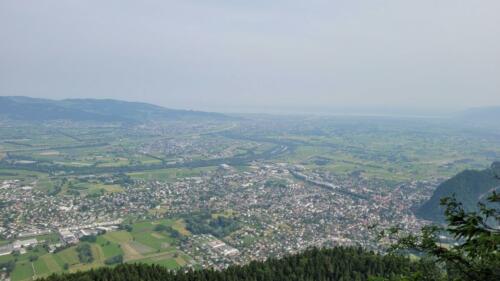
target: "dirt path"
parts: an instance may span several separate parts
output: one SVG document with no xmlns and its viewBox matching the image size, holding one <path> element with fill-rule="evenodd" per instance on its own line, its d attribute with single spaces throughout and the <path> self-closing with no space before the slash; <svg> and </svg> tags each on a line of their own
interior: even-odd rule
<svg viewBox="0 0 500 281">
<path fill-rule="evenodd" d="M 31 263 L 33 274 L 33 275 L 32 279 L 35 280 L 37 276 L 36 270 L 35 269 L 34 264 L 32 261 Z"/>
</svg>

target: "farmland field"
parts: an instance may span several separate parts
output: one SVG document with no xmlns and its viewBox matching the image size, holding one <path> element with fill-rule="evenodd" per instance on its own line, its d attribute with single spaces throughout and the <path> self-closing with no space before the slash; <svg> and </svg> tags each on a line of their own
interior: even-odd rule
<svg viewBox="0 0 500 281">
<path fill-rule="evenodd" d="M 17 280 L 30 280 L 32 277 L 34 273 L 33 272 L 33 268 L 32 263 L 26 260 L 16 263 L 16 266 L 11 276 L 12 280 L 16 281 Z"/>
<path fill-rule="evenodd" d="M 112 242 L 102 236 L 99 236 L 96 241 L 96 242 L 101 248 L 103 252 L 105 258 L 108 258 L 122 254 L 123 254 L 123 252 L 121 248 L 119 243 Z"/>
<path fill-rule="evenodd" d="M 168 234 L 157 232 L 153 230 L 155 226 L 161 224 L 168 225 L 181 223 L 181 221 L 160 220 L 156 221 L 143 221 L 132 224 L 133 229 L 131 232 L 125 231 L 113 231 L 97 237 L 95 243 L 90 243 L 93 260 L 91 263 L 80 263 L 76 249 L 76 245 L 53 254 L 48 253 L 40 248 L 36 250 L 20 256 L 15 268 L 11 275 L 12 281 L 20 281 L 31 280 L 33 276 L 41 277 L 49 275 L 56 272 L 65 272 L 65 264 L 70 272 L 104 266 L 106 259 L 114 257 L 123 254 L 125 262 L 140 262 L 161 264 L 171 269 L 177 268 L 189 262 L 192 259 L 184 253 L 170 246 L 172 243 L 176 243 L 176 239 L 168 236 Z M 0 257 L 0 263 L 14 258 L 10 255 Z M 30 255 L 35 255 L 39 257 L 32 262 L 28 259 Z M 40 236 L 38 240 L 43 241 L 52 236 Z M 178 226 L 182 229 L 182 223 Z"/>
</svg>

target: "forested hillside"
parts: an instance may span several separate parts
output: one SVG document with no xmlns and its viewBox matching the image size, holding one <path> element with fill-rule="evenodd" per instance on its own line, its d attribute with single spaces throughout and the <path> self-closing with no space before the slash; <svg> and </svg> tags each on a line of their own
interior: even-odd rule
<svg viewBox="0 0 500 281">
<path fill-rule="evenodd" d="M 494 171 L 495 167 L 500 163 L 494 163 L 491 168 L 480 171 L 472 170 L 466 170 L 449 179 L 438 186 L 433 195 L 425 204 L 421 206 L 417 213 L 417 215 L 425 219 L 438 222 L 444 222 L 444 210 L 440 203 L 441 198 L 449 197 L 454 195 L 458 201 L 462 203 L 465 209 L 471 211 L 477 210 L 477 203 L 482 200 L 486 199 L 485 195 L 500 186 L 499 182 Z"/>
<path fill-rule="evenodd" d="M 386 255 L 382 256 L 354 248 L 339 248 L 330 249 L 312 249 L 299 254 L 279 259 L 270 259 L 264 262 L 255 262 L 242 266 L 232 266 L 225 270 L 221 271 L 207 270 L 209 269 L 184 272 L 172 272 L 163 267 L 157 265 L 135 264 L 125 264 L 112 268 L 103 268 L 91 271 L 60 275 L 54 275 L 41 280 L 48 281 L 72 281 L 94 280 L 119 281 L 125 280 L 158 281 L 178 280 L 189 281 L 236 280 L 240 281 L 251 280 L 289 281 L 298 280 L 323 280 L 362 281 L 379 277 L 392 278 L 410 274 L 418 270 L 419 264 L 402 257 Z"/>
<path fill-rule="evenodd" d="M 0 117 L 15 120 L 29 121 L 33 122 L 55 120 L 83 121 L 102 122 L 119 122 L 123 123 L 134 122 L 161 121 L 184 120 L 199 120 L 203 119 L 216 120 L 225 120 L 230 118 L 222 114 L 187 110 L 179 110 L 166 108 L 146 103 L 136 102 L 131 102 L 107 99 L 76 99 L 54 100 L 15 96 L 0 96 Z"/>
</svg>

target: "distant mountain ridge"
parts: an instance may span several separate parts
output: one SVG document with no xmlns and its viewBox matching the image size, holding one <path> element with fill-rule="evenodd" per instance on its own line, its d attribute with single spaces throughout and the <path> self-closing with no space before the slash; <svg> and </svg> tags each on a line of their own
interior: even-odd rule
<svg viewBox="0 0 500 281">
<path fill-rule="evenodd" d="M 481 202 L 485 203 L 487 195 L 494 190 L 500 188 L 500 179 L 497 178 L 500 174 L 500 162 L 494 162 L 490 168 L 481 171 L 475 170 L 466 170 L 445 181 L 437 187 L 432 197 L 417 210 L 416 215 L 424 219 L 437 222 L 444 222 L 444 210 L 442 206 L 440 206 L 440 199 L 446 197 L 455 196 L 458 201 L 461 202 L 466 210 L 471 211 L 477 210 L 477 203 Z"/>
<path fill-rule="evenodd" d="M 0 96 L 0 117 L 16 120 L 33 121 L 65 120 L 76 121 L 111 122 L 136 122 L 159 121 L 194 119 L 206 119 L 215 120 L 230 119 L 230 117 L 222 114 L 197 111 L 170 109 L 159 106 L 146 103 L 136 102 L 131 102 L 109 99 L 70 99 L 58 100 L 42 99 L 19 96 Z"/>
<path fill-rule="evenodd" d="M 496 128 L 500 128 L 500 106 L 491 106 L 489 107 L 483 107 L 471 108 L 463 111 L 457 114 L 455 118 L 461 122 L 472 125 L 481 126 L 492 126 Z"/>
</svg>

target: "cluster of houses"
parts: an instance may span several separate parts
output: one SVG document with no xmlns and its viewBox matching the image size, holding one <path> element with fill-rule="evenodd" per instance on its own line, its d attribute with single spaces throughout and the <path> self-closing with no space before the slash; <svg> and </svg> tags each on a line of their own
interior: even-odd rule
<svg viewBox="0 0 500 281">
<path fill-rule="evenodd" d="M 91 225 L 80 226 L 69 228 L 59 229 L 58 232 L 60 241 L 55 243 L 48 244 L 48 249 L 52 254 L 56 249 L 66 245 L 73 245 L 78 243 L 82 237 L 89 236 L 96 236 L 105 232 L 117 230 L 122 221 L 121 219 L 118 220 L 93 224 Z M 0 247 L 0 256 L 7 255 L 17 252 L 21 254 L 26 253 L 29 248 L 45 243 L 45 241 L 38 241 L 35 237 L 30 239 L 20 240 L 15 240 L 14 242 L 1 246 Z"/>
<path fill-rule="evenodd" d="M 226 243 L 210 234 L 192 235 L 188 241 L 183 246 L 183 250 L 195 259 L 200 264 L 204 267 L 220 269 L 226 268 L 231 265 L 236 263 L 237 264 L 241 263 L 240 252 L 239 250 L 227 244 Z"/>
<path fill-rule="evenodd" d="M 246 170 L 239 170 L 224 164 L 214 171 L 205 172 L 197 177 L 179 178 L 174 182 L 143 179 L 126 186 L 122 192 L 106 193 L 92 197 L 82 197 L 78 200 L 61 196 L 50 197 L 36 193 L 38 189 L 1 193 L 0 197 L 16 203 L 0 211 L 0 215 L 25 218 L 22 224 L 14 220 L 0 232 L 19 236 L 20 232 L 39 222 L 44 222 L 40 229 L 58 229 L 61 243 L 49 245 L 51 251 L 62 245 L 77 243 L 82 236 L 92 235 L 95 231 L 110 231 L 122 222 L 117 218 L 132 214 L 141 218 L 163 217 L 165 213 L 173 216 L 184 215 L 203 210 L 209 210 L 216 214 L 229 209 L 241 227 L 223 237 L 206 239 L 202 242 L 190 241 L 184 250 L 204 266 L 224 267 L 231 264 L 263 259 L 303 250 L 311 246 L 348 245 L 355 244 L 367 247 L 378 247 L 373 238 L 376 234 L 370 232 L 370 226 L 390 227 L 394 220 L 404 222 L 405 230 L 411 232 L 420 229 L 424 222 L 416 219 L 409 208 L 427 195 L 431 188 L 421 188 L 432 184 L 415 182 L 405 184 L 391 191 L 383 184 L 354 177 L 338 178 L 325 172 L 288 164 L 254 161 Z M 107 223 L 95 223 L 97 217 L 111 221 Z M 7 244 L 0 252 L 15 251 Z M 161 211 L 151 212 L 152 208 Z"/>
<path fill-rule="evenodd" d="M 211 241 L 206 244 L 214 251 L 222 255 L 227 257 L 231 257 L 239 255 L 239 251 L 235 248 L 228 245 L 222 241 L 217 239 L 215 239 Z"/>
<path fill-rule="evenodd" d="M 8 255 L 16 251 L 22 254 L 26 253 L 26 252 L 28 248 L 37 246 L 40 242 L 36 239 L 32 238 L 32 239 L 21 240 L 17 240 L 9 244 L 2 246 L 0 246 L 0 256 Z"/>
</svg>

